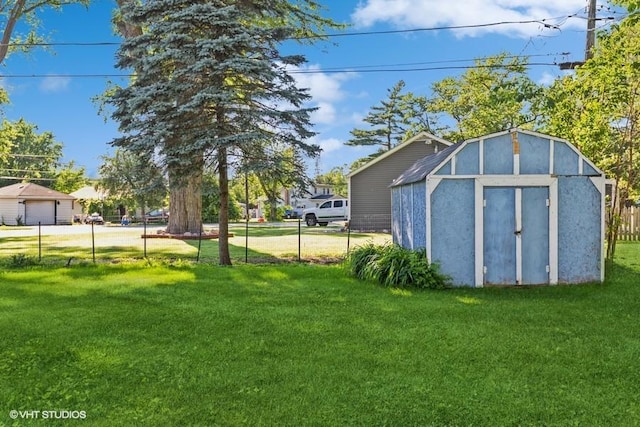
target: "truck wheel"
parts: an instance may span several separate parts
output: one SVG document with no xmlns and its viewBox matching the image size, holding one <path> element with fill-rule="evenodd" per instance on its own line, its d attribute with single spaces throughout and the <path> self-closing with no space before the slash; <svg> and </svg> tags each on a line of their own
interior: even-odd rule
<svg viewBox="0 0 640 427">
<path fill-rule="evenodd" d="M 316 217 L 313 215 L 311 215 L 306 217 L 306 222 L 307 226 L 312 227 L 316 225 L 317 223 Z"/>
<path fill-rule="evenodd" d="M 328 222 L 319 222 L 318 224 L 323 227 L 328 225 Z"/>
</svg>

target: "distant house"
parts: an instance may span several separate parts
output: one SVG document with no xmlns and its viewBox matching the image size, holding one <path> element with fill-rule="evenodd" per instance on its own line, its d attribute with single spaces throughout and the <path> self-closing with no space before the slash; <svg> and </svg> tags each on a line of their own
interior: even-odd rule
<svg viewBox="0 0 640 427">
<path fill-rule="evenodd" d="M 393 210 L 393 242 L 412 249 L 425 248 L 429 259 L 440 264 L 441 271 L 450 276 L 455 285 L 481 287 L 487 285 L 529 285 L 567 283 L 600 282 L 604 279 L 604 222 L 605 178 L 603 173 L 568 141 L 535 132 L 515 129 L 465 141 L 419 160 L 396 179 L 392 186 Z"/>
<path fill-rule="evenodd" d="M 32 183 L 19 183 L 0 188 L 0 218 L 5 225 L 17 225 L 21 222 L 26 225 L 53 225 L 72 224 L 72 213 L 75 197 Z"/>
<path fill-rule="evenodd" d="M 329 184 L 312 183 L 307 187 L 306 192 L 285 190 L 283 196 L 284 204 L 289 205 L 295 208 L 297 207 L 308 208 L 317 207 L 325 201 L 331 198 L 341 196 L 335 194 L 333 186 Z"/>
<path fill-rule="evenodd" d="M 421 132 L 371 161 L 355 171 L 348 175 L 350 213 L 349 218 L 351 230 L 359 230 L 389 232 L 391 228 L 391 191 L 389 187 L 393 181 L 417 160 L 431 154 L 437 153 L 453 144 L 426 132 Z"/>
</svg>

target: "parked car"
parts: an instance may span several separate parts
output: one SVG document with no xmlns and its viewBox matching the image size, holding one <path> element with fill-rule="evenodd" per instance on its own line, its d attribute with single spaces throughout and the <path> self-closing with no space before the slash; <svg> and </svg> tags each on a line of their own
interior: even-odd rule
<svg viewBox="0 0 640 427">
<path fill-rule="evenodd" d="M 104 224 L 104 220 L 102 216 L 96 212 L 95 212 L 90 215 L 84 218 L 84 222 L 85 224 L 89 224 L 93 223 L 94 224 Z"/>
<path fill-rule="evenodd" d="M 303 206 L 299 206 L 293 209 L 289 209 L 285 210 L 285 218 L 288 219 L 297 219 L 302 218 L 304 208 Z"/>
<path fill-rule="evenodd" d="M 150 223 L 167 222 L 169 217 L 169 211 L 163 208 L 161 209 L 155 209 L 146 213 L 144 218 L 145 222 Z"/>
<path fill-rule="evenodd" d="M 323 204 L 316 208 L 305 209 L 303 212 L 304 218 L 307 226 L 314 226 L 318 224 L 321 226 L 326 226 L 328 222 L 337 221 L 348 221 L 348 199 L 332 199 L 323 203 Z"/>
</svg>

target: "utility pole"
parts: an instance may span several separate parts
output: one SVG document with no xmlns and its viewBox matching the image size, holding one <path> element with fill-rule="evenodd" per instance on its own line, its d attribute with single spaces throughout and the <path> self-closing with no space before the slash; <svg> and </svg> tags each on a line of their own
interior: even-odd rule
<svg viewBox="0 0 640 427">
<path fill-rule="evenodd" d="M 597 19 L 596 16 L 596 0 L 589 0 L 587 23 L 587 29 L 585 53 L 585 57 L 584 61 L 579 61 L 565 62 L 558 64 L 561 70 L 567 70 L 574 69 L 582 65 L 593 56 L 593 50 L 595 43 L 595 24 Z"/>
<path fill-rule="evenodd" d="M 588 16 L 587 21 L 587 33 L 585 55 L 585 61 L 591 59 L 593 55 L 593 50 L 595 43 L 595 34 L 596 12 L 596 0 L 589 0 Z"/>
</svg>

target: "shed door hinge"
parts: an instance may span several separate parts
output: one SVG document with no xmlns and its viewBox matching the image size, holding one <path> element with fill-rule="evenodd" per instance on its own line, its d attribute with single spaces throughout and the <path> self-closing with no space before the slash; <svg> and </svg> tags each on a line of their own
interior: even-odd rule
<svg viewBox="0 0 640 427">
<path fill-rule="evenodd" d="M 486 199 L 483 199 L 483 207 L 486 207 L 487 206 Z"/>
<path fill-rule="evenodd" d="M 550 199 L 547 198 L 546 201 L 546 206 L 549 207 L 550 205 Z"/>
</svg>

